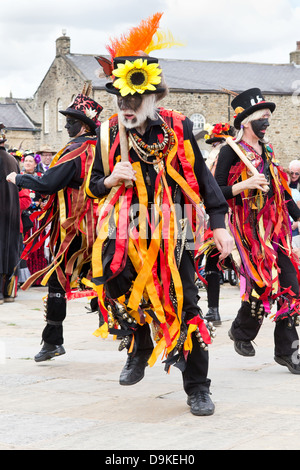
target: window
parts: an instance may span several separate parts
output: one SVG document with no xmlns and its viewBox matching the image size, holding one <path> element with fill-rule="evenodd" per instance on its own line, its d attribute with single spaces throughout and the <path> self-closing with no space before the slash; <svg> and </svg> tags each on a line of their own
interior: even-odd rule
<svg viewBox="0 0 300 470">
<path fill-rule="evenodd" d="M 190 118 L 193 123 L 193 130 L 198 132 L 203 130 L 205 125 L 206 121 L 203 115 L 199 113 L 194 113 Z"/>
<path fill-rule="evenodd" d="M 49 106 L 47 102 L 45 102 L 44 105 L 43 113 L 44 123 L 44 134 L 48 134 L 49 132 Z"/>
<path fill-rule="evenodd" d="M 60 112 L 63 108 L 62 102 L 60 98 L 59 98 L 57 102 L 57 131 L 60 132 L 63 130 L 63 125 L 64 121 L 63 120 L 63 116 Z"/>
</svg>

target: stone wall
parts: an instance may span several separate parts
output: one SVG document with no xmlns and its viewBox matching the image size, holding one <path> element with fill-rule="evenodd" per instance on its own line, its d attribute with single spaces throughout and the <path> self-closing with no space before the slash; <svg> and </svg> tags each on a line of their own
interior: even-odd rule
<svg viewBox="0 0 300 470">
<path fill-rule="evenodd" d="M 40 141 L 37 136 L 41 133 L 39 133 L 28 131 L 20 131 L 6 130 L 6 137 L 7 141 L 5 142 L 5 146 L 7 150 L 13 148 L 19 149 L 21 147 L 22 151 L 27 150 L 37 151 L 36 142 Z"/>
<path fill-rule="evenodd" d="M 72 100 L 73 96 L 81 92 L 84 82 L 84 78 L 79 74 L 74 73 L 74 69 L 64 57 L 57 57 L 50 68 L 43 81 L 40 85 L 34 97 L 33 103 L 29 112 L 31 117 L 42 124 L 42 131 L 40 137 L 41 141 L 38 145 L 50 145 L 54 150 L 58 151 L 66 144 L 69 139 L 67 132 L 64 128 L 65 123 L 65 119 L 58 111 L 57 105 L 60 98 L 63 110 L 68 107 Z M 44 106 L 46 101 L 49 106 L 49 133 L 45 133 L 44 118 Z M 63 122 L 62 130 L 58 132 L 58 122 L 59 116 L 62 116 Z"/>
</svg>

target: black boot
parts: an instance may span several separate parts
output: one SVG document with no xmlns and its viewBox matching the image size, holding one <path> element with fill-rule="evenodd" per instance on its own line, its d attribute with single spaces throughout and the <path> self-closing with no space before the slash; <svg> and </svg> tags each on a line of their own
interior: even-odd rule
<svg viewBox="0 0 300 470">
<path fill-rule="evenodd" d="M 49 360 L 55 357 L 61 356 L 61 355 L 65 354 L 65 350 L 63 346 L 61 345 L 52 345 L 45 342 L 44 342 L 41 350 L 34 358 L 35 362 L 41 362 Z"/>
<path fill-rule="evenodd" d="M 220 316 L 218 307 L 209 307 L 208 311 L 204 318 L 206 321 L 211 322 L 215 325 L 213 326 L 220 326 L 222 323 Z"/>
<path fill-rule="evenodd" d="M 190 410 L 192 414 L 199 416 L 208 416 L 213 414 L 215 409 L 215 406 L 212 401 L 209 395 L 210 395 L 208 391 L 199 391 L 193 393 L 188 396 L 187 404 L 190 406 Z"/>
<path fill-rule="evenodd" d="M 148 364 L 147 363 L 152 353 L 152 348 L 151 350 L 143 350 L 137 351 L 135 355 L 133 356 L 129 354 L 127 360 L 123 369 L 120 375 L 119 381 L 120 385 L 133 385 L 137 383 L 143 379 L 145 373 L 145 369 Z"/>
<path fill-rule="evenodd" d="M 255 355 L 255 350 L 253 346 L 252 345 L 251 341 L 237 340 L 234 337 L 232 332 L 232 328 L 231 328 L 228 333 L 229 337 L 233 342 L 234 340 L 234 348 L 237 353 L 243 356 L 250 357 L 256 356 Z"/>
<path fill-rule="evenodd" d="M 10 283 L 12 282 L 9 275 L 6 275 L 3 279 L 3 290 L 4 302 L 10 303 L 15 301 L 15 298 L 13 297 L 12 288 L 10 287 Z"/>
</svg>

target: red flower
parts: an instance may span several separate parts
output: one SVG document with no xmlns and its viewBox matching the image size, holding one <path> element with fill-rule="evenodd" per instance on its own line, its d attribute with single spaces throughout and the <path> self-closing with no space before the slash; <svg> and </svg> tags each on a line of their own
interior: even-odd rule
<svg viewBox="0 0 300 470">
<path fill-rule="evenodd" d="M 213 134 L 220 134 L 222 131 L 222 123 L 219 123 L 215 125 L 212 131 Z"/>
<path fill-rule="evenodd" d="M 219 123 L 215 125 L 212 131 L 212 134 L 220 135 L 225 132 L 228 132 L 229 128 L 230 130 L 230 125 L 228 123 L 222 124 L 223 123 Z"/>
</svg>

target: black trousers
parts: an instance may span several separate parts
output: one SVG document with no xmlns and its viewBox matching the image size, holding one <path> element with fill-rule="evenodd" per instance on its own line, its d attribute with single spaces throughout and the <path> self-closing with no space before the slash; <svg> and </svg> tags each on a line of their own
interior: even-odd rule
<svg viewBox="0 0 300 470">
<path fill-rule="evenodd" d="M 281 356 L 286 355 L 291 356 L 298 348 L 298 334 L 294 322 L 288 318 L 286 319 L 280 320 L 275 323 L 274 335 L 275 355 Z M 258 320 L 257 316 L 252 317 L 250 311 L 250 306 L 249 302 L 242 302 L 241 306 L 235 319 L 232 325 L 232 331 L 233 335 L 236 340 L 251 341 L 255 339 L 262 325 L 262 321 Z M 299 286 L 295 269 L 291 261 L 287 255 L 280 250 L 278 251 L 278 265 L 281 270 L 279 277 L 280 284 L 282 288 L 290 287 L 295 294 L 296 297 L 299 297 Z"/>
<path fill-rule="evenodd" d="M 205 268 L 205 276 L 207 283 L 206 290 L 207 288 L 207 299 L 208 307 L 217 308 L 219 307 L 220 287 L 220 274 L 221 272 L 218 266 L 219 258 L 219 252 L 217 248 L 214 248 L 208 255 L 206 259 Z M 224 266 L 229 269 L 233 269 L 232 259 L 229 257 L 222 261 Z"/>
<path fill-rule="evenodd" d="M 66 317 L 67 304 L 66 300 L 65 291 L 62 287 L 57 278 L 56 272 L 55 271 L 49 279 L 48 284 L 48 292 L 47 305 L 46 320 L 47 324 L 42 333 L 42 337 L 43 341 L 53 345 L 61 345 L 64 343 L 63 332 L 63 322 Z"/>
<path fill-rule="evenodd" d="M 63 332 L 63 321 L 65 320 L 67 311 L 67 304 L 65 291 L 58 280 L 56 272 L 54 272 L 49 279 L 48 284 L 48 294 L 47 305 L 46 320 L 47 324 L 42 333 L 42 339 L 49 344 L 57 345 L 61 345 L 64 343 Z M 76 252 L 78 251 L 81 245 L 81 237 L 79 234 L 72 242 L 68 251 L 68 260 Z M 65 270 L 65 260 L 63 260 L 60 266 L 63 271 Z M 90 266 L 86 265 L 86 272 Z M 59 241 L 56 246 L 59 246 Z"/>
<path fill-rule="evenodd" d="M 213 249 L 211 253 L 207 257 L 205 265 L 205 271 L 206 275 L 205 276 L 207 283 L 206 290 L 207 288 L 207 299 L 208 307 L 215 308 L 219 308 L 220 284 L 220 271 L 217 265 L 219 257 L 218 253 L 219 253 L 217 249 Z"/>
<path fill-rule="evenodd" d="M 193 344 L 193 348 L 187 359 L 186 369 L 182 372 L 183 384 L 183 388 L 188 395 L 197 391 L 209 391 L 211 382 L 208 378 L 208 365 L 209 361 L 208 352 L 201 348 L 194 334 L 192 336 Z M 187 320 L 195 315 L 200 313 L 200 309 L 198 305 L 199 298 L 198 289 L 195 283 L 195 269 L 193 260 L 189 253 L 184 250 L 179 270 L 183 286 L 184 297 L 183 302 L 183 311 L 186 312 Z M 135 335 L 138 346 L 138 350 L 153 349 L 153 343 L 151 338 L 149 324 L 143 326 L 139 326 Z"/>
</svg>

